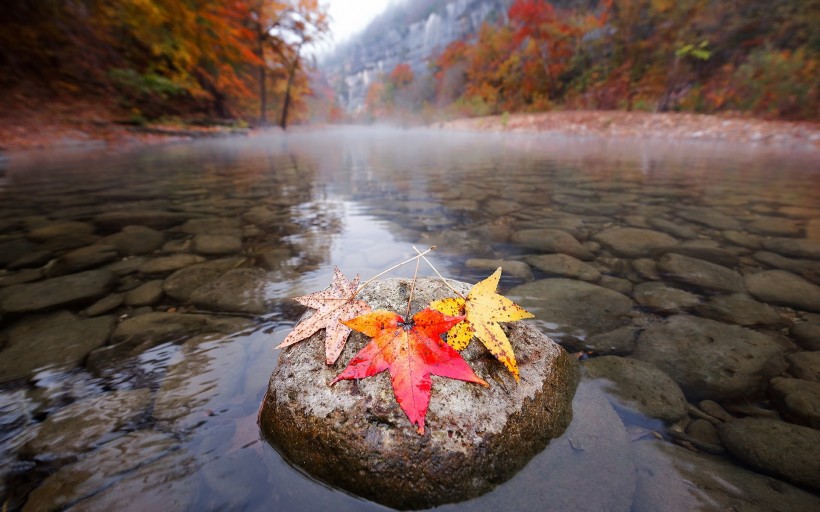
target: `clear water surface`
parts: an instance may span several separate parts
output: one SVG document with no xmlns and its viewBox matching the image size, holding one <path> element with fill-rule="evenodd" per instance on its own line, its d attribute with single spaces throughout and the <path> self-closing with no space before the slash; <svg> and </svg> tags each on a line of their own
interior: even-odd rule
<svg viewBox="0 0 820 512">
<path fill-rule="evenodd" d="M 315 481 L 287 463 L 260 437 L 255 417 L 279 353 L 275 349 L 304 310 L 288 298 L 325 288 L 336 265 L 347 275 L 369 277 L 433 244 L 432 262 L 446 276 L 472 283 L 490 274 L 494 265 L 469 259 L 523 260 L 545 251 L 524 244 L 516 233 L 534 229 L 560 229 L 570 234 L 595 256 L 585 261 L 601 275 L 582 278 L 632 298 L 636 284 L 665 280 L 656 267 L 659 252 L 627 257 L 595 239 L 597 233 L 621 226 L 666 233 L 682 245 L 720 250 L 738 258 L 732 269 L 742 276 L 772 267 L 754 256 L 762 239 L 817 237 L 820 230 L 820 167 L 814 150 L 645 141 L 564 139 L 544 136 L 447 134 L 440 132 L 348 128 L 148 147 L 119 154 L 88 152 L 14 156 L 0 176 L 0 244 L 19 252 L 0 272 L 0 288 L 32 286 L 65 262 L 65 255 L 89 245 L 105 244 L 122 227 L 105 214 L 142 211 L 123 223 L 147 225 L 161 233 L 161 241 L 146 254 L 103 256 L 97 264 L 81 254 L 79 267 L 55 273 L 65 275 L 119 265 L 112 293 L 122 301 L 90 318 L 111 318 L 97 346 L 67 362 L 49 325 L 65 323 L 67 331 L 89 315 L 88 309 L 102 294 L 32 311 L 3 313 L 0 322 L 0 358 L 19 357 L 19 343 L 31 345 L 22 352 L 35 358 L 31 371 L 0 373 L 0 505 L 16 509 L 127 510 L 376 510 L 384 508 Z M 597 415 L 588 394 L 578 392 L 575 421 L 612 422 L 599 430 L 628 443 L 608 450 L 608 439 L 578 443 L 585 425 L 574 425 L 515 477 L 491 493 L 467 503 L 444 506 L 445 510 L 489 509 L 513 502 L 518 510 L 640 510 L 658 504 L 634 477 L 653 457 L 636 458 L 629 447 L 661 436 L 669 446 L 676 439 L 656 422 Z M 259 269 L 261 279 L 243 294 L 214 301 L 179 301 L 165 294 L 128 305 L 121 297 L 147 282 L 169 279 L 172 270 L 151 274 L 137 270 L 143 262 L 163 256 L 199 253 L 200 261 L 232 258 L 231 267 Z M 144 314 L 167 311 L 225 321 L 223 328 L 199 328 L 160 339 L 144 333 L 145 341 L 126 353 L 107 356 L 98 351 L 112 344 L 115 326 Z M 682 491 L 706 509 L 719 507 L 712 494 L 743 492 L 706 490 L 691 484 L 691 462 L 672 454 L 657 465 L 673 475 L 666 484 L 672 500 Z M 242 246 L 205 249 L 195 246 L 196 231 L 179 230 L 185 219 L 231 218 L 222 233 Z M 636 302 L 623 323 L 639 331 L 676 313 L 701 314 L 694 303 L 679 304 L 668 310 Z M 571 352 L 586 352 L 584 326 L 563 325 L 540 315 L 534 322 Z M 503 274 L 501 293 L 532 280 L 554 278 L 583 279 L 569 269 L 545 270 L 531 265 L 532 276 Z M 781 304 L 770 305 L 786 322 L 817 321 L 811 312 Z M 700 305 L 720 293 L 677 281 L 668 286 L 692 293 Z M 587 459 L 547 456 L 564 445 Z M 753 328 L 786 337 L 789 323 Z M 40 229 L 68 221 L 90 226 L 56 227 L 56 234 Z M 178 215 L 180 220 L 156 220 L 156 211 Z M 412 264 L 391 274 L 409 278 Z"/>
</svg>

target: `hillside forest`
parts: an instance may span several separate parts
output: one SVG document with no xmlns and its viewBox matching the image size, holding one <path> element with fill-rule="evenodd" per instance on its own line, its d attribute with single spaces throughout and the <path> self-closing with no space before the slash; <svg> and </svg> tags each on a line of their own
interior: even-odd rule
<svg viewBox="0 0 820 512">
<path fill-rule="evenodd" d="M 730 112 L 775 119 L 810 120 L 820 119 L 820 0 L 621 0 L 573 1 L 515 0 L 502 21 L 484 25 L 472 38 L 452 43 L 429 61 L 428 70 L 415 70 L 402 62 L 370 84 L 361 117 L 368 120 L 391 118 L 402 122 L 549 110 L 601 110 L 680 111 L 702 113 Z"/>
<path fill-rule="evenodd" d="M 326 9 L 316 0 L 5 0 L 0 11 L 0 92 L 7 107 L 14 108 L 16 103 L 42 104 L 57 101 L 69 102 L 78 99 L 107 103 L 126 120 L 136 124 L 177 117 L 211 122 L 215 120 L 251 121 L 284 125 L 306 119 L 310 65 L 303 50 L 329 31 Z"/>
<path fill-rule="evenodd" d="M 316 41 L 330 38 L 327 11 L 321 0 L 5 0 L 0 15 L 0 105 L 5 110 L 23 105 L 42 110 L 55 100 L 71 105 L 104 104 L 126 123 L 142 124 L 176 118 L 186 122 L 282 125 L 318 120 L 330 122 L 389 120 L 418 124 L 450 118 L 557 110 L 621 110 L 732 113 L 787 120 L 817 120 L 820 116 L 820 0 L 553 0 L 511 0 L 505 17 L 481 26 L 480 31 L 432 53 L 423 69 L 403 62 L 377 76 L 369 85 L 363 110 L 345 113 L 339 94 L 339 82 L 317 70 L 306 50 Z M 433 8 L 434 1 L 424 0 L 416 10 Z"/>
</svg>

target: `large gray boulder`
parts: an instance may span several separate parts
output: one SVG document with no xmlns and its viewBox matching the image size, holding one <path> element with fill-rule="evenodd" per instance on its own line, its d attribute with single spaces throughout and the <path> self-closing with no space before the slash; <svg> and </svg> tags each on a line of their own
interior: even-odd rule
<svg viewBox="0 0 820 512">
<path fill-rule="evenodd" d="M 731 463 L 723 458 L 701 453 L 695 453 L 683 447 L 657 440 L 633 442 L 633 451 L 637 480 L 633 512 L 687 512 L 695 510 L 760 512 L 783 511 L 811 511 L 820 508 L 820 498 L 816 495 L 783 482 Z"/>
<path fill-rule="evenodd" d="M 626 296 L 613 290 L 582 281 L 560 278 L 551 278 L 534 281 L 511 289 L 508 295 L 533 314 L 541 321 L 557 325 L 556 331 L 583 337 L 615 329 L 629 322 L 627 315 L 633 308 L 633 301 Z"/>
<path fill-rule="evenodd" d="M 767 418 L 754 418 L 750 417 L 731 421 L 720 425 L 718 430 L 722 441 L 732 455 L 749 465 L 763 472 L 772 474 L 789 482 L 816 492 L 820 492 L 820 430 Z"/>
<path fill-rule="evenodd" d="M 763 391 L 771 378 L 785 370 L 786 364 L 783 358 L 784 349 L 774 340 L 765 334 L 741 327 L 692 316 L 677 315 L 660 324 L 652 325 L 641 334 L 632 357 L 652 363 L 672 377 L 691 400 L 712 399 L 717 401 L 741 398 Z"/>
<path fill-rule="evenodd" d="M 572 418 L 571 405 L 578 378 L 578 366 L 570 355 L 527 322 L 513 322 L 505 327 L 516 354 L 521 378 L 519 382 L 475 340 L 461 354 L 477 374 L 491 385 L 487 388 L 452 379 L 434 377 L 424 436 L 419 434 L 396 403 L 387 372 L 365 379 L 329 385 L 369 339 L 354 332 L 335 367 L 326 365 L 324 355 L 324 331 L 282 351 L 258 416 L 264 436 L 284 457 L 318 479 L 379 503 L 402 509 L 428 507 L 475 498 L 510 478 L 554 438 L 562 434 Z M 391 279 L 372 284 L 358 296 L 375 308 L 405 312 L 410 280 Z M 431 300 L 454 295 L 439 280 L 418 279 L 413 297 L 413 313 L 425 308 Z M 464 294 L 470 289 L 466 284 L 456 284 Z"/>
<path fill-rule="evenodd" d="M 603 356 L 585 361 L 583 365 L 588 377 L 597 381 L 616 409 L 620 410 L 628 416 L 638 414 L 672 423 L 686 416 L 686 400 L 679 386 L 669 376 L 652 364 L 640 360 L 615 356 Z"/>
</svg>

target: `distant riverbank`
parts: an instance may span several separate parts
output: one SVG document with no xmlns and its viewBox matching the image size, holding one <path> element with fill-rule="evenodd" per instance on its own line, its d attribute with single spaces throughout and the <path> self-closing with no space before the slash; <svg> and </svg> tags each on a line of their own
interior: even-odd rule
<svg viewBox="0 0 820 512">
<path fill-rule="evenodd" d="M 434 124 L 433 127 L 448 130 L 491 132 L 546 133 L 569 136 L 586 136 L 678 140 L 718 141 L 772 145 L 801 146 L 820 150 L 820 123 L 773 121 L 752 118 L 676 113 L 664 113 L 609 111 L 555 111 L 527 114 L 514 114 L 452 120 Z"/>
<path fill-rule="evenodd" d="M 103 102 L 94 102 L 86 99 L 51 101 L 36 105 L 24 98 L 16 102 L 7 100 L 0 111 L 0 151 L 35 151 L 43 149 L 104 148 L 121 148 L 189 139 L 245 133 L 247 129 L 224 126 L 197 126 L 181 123 L 157 123 L 142 125 L 124 123 L 127 113 L 115 112 Z"/>
<path fill-rule="evenodd" d="M 752 118 L 689 114 L 612 111 L 553 111 L 540 113 L 503 115 L 452 120 L 432 124 L 430 128 L 454 131 L 541 133 L 568 136 L 585 136 L 642 139 L 687 140 L 713 142 L 747 143 L 760 145 L 796 147 L 820 150 L 820 123 L 773 121 Z M 118 148 L 198 138 L 248 133 L 247 129 L 216 127 L 162 125 L 132 126 L 116 122 L 106 110 L 90 105 L 73 105 L 70 111 L 62 112 L 51 108 L 40 111 L 7 111 L 0 114 L 0 152 L 9 151 L 88 147 Z"/>
</svg>

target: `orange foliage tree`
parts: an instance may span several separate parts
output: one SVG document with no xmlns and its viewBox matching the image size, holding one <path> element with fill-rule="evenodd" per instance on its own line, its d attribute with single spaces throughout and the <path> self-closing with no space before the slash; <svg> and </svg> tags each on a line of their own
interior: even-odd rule
<svg viewBox="0 0 820 512">
<path fill-rule="evenodd" d="M 286 53 L 269 51 L 272 45 L 301 49 L 327 30 L 326 9 L 315 0 L 115 0 L 105 2 L 94 0 L 59 1 L 55 0 L 8 0 L 0 13 L 0 86 L 15 87 L 24 82 L 36 82 L 52 89 L 56 83 L 73 92 L 115 90 L 127 108 L 150 117 L 195 110 L 223 117 L 246 115 L 257 100 L 264 102 L 265 74 L 259 72 L 281 65 Z M 291 51 L 287 56 L 286 68 L 292 70 L 303 67 L 301 53 Z M 292 83 L 292 72 L 281 75 Z M 37 71 L 23 62 L 36 63 Z"/>
</svg>

